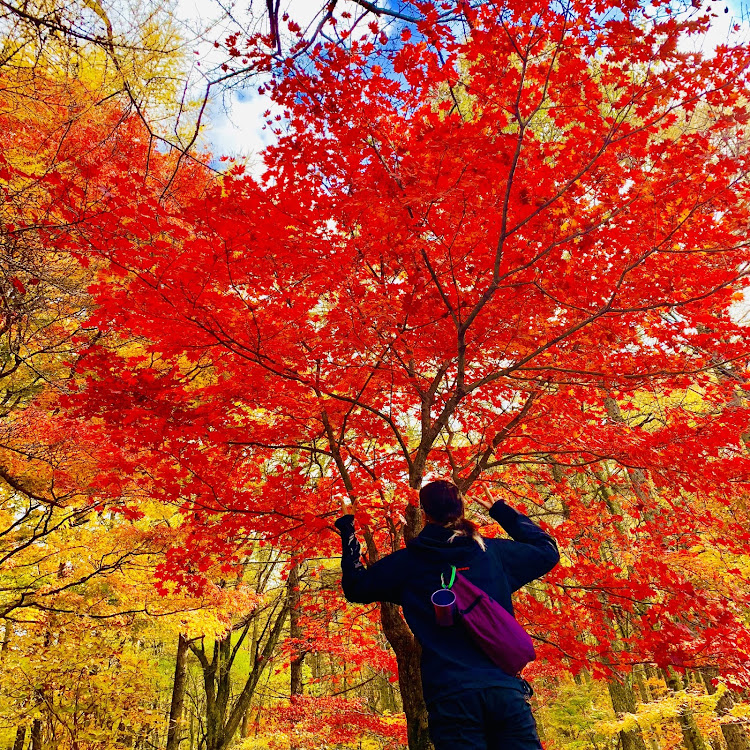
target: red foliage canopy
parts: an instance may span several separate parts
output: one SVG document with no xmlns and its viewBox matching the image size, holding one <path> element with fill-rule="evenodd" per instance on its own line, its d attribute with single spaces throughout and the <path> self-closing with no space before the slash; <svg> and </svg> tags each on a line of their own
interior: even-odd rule
<svg viewBox="0 0 750 750">
<path fill-rule="evenodd" d="M 484 480 L 552 525 L 566 557 L 545 588 L 519 608 L 552 662 L 608 670 L 645 660 L 682 666 L 715 663 L 739 681 L 748 681 L 744 653 L 750 646 L 742 612 L 750 602 L 744 577 L 718 561 L 747 552 L 746 368 L 748 340 L 731 309 L 747 278 L 748 156 L 744 133 L 750 48 L 719 47 L 711 58 L 683 51 L 688 38 L 707 29 L 708 18 L 674 12 L 670 2 L 619 2 L 616 9 L 578 0 L 562 5 L 514 0 L 504 6 L 457 4 L 471 33 L 459 35 L 454 22 L 439 22 L 437 4 L 421 3 L 422 20 L 395 47 L 376 25 L 339 43 L 321 44 L 277 69 L 258 37 L 243 51 L 269 67 L 271 97 L 284 115 L 268 123 L 278 136 L 258 181 L 235 169 L 216 181 L 183 161 L 176 167 L 130 138 L 127 161 L 99 166 L 109 188 L 92 204 L 72 198 L 65 209 L 72 228 L 56 239 L 84 258 L 104 259 L 93 324 L 131 343 L 123 348 L 92 346 L 85 361 L 87 381 L 76 408 L 86 419 L 97 418 L 111 471 L 102 471 L 101 493 L 120 491 L 121 477 L 140 480 L 144 492 L 180 506 L 194 530 L 190 546 L 173 552 L 168 574 L 189 582 L 215 554 L 231 562 L 250 533 L 298 554 L 335 550 L 330 524 L 347 496 L 365 526 L 370 556 L 390 550 L 416 529 L 408 492 L 428 477 L 450 475 L 466 490 Z"/>
</svg>

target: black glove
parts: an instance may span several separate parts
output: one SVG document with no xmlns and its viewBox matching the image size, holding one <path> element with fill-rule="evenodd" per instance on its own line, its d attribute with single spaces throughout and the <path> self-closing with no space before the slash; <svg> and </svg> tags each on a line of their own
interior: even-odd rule
<svg viewBox="0 0 750 750">
<path fill-rule="evenodd" d="M 334 525 L 342 536 L 347 535 L 354 532 L 355 520 L 355 516 L 352 514 L 347 514 L 337 519 L 334 523 Z"/>
<path fill-rule="evenodd" d="M 340 533 L 342 545 L 342 569 L 352 571 L 356 571 L 364 568 L 361 560 L 361 548 L 355 533 L 355 516 L 352 514 L 347 514 L 337 519 L 334 523 L 335 527 Z"/>
</svg>

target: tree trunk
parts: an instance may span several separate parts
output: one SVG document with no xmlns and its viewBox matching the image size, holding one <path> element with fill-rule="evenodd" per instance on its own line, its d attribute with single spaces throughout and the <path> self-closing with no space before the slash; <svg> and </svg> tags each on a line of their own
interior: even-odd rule
<svg viewBox="0 0 750 750">
<path fill-rule="evenodd" d="M 715 731 L 710 734 L 708 738 L 711 750 L 726 750 L 725 746 L 722 740 L 722 735 L 719 731 Z"/>
<path fill-rule="evenodd" d="M 13 634 L 13 624 L 9 622 L 5 623 L 2 645 L 0 648 L 0 660 L 4 659 L 5 656 L 9 648 L 10 644 Z"/>
<path fill-rule="evenodd" d="M 166 750 L 177 750 L 180 742 L 180 723 L 183 711 L 186 682 L 187 673 L 186 669 L 188 649 L 188 639 L 181 633 L 178 640 L 173 687 L 166 746 Z"/>
<path fill-rule="evenodd" d="M 42 723 L 41 719 L 34 719 L 31 730 L 31 746 L 30 750 L 42 750 Z"/>
<path fill-rule="evenodd" d="M 206 701 L 205 714 L 205 750 L 226 750 L 241 727 L 243 717 L 248 710 L 260 677 L 270 662 L 285 625 L 289 610 L 288 599 L 275 615 L 271 614 L 272 621 L 268 623 L 269 630 L 263 648 L 257 653 L 243 688 L 237 694 L 231 687 L 231 668 L 238 649 L 249 630 L 250 624 L 246 625 L 238 641 L 233 645 L 230 634 L 214 642 L 212 658 L 210 662 L 202 647 L 190 644 L 191 649 L 201 664 Z"/>
<path fill-rule="evenodd" d="M 427 711 L 422 692 L 420 661 L 421 649 L 400 613 L 396 605 L 384 602 L 381 606 L 381 621 L 384 632 L 395 653 L 398 665 L 400 691 L 407 722 L 408 744 L 409 750 L 429 750 L 433 747 L 428 734 Z"/>
<path fill-rule="evenodd" d="M 614 711 L 618 716 L 625 713 L 636 713 L 636 705 L 635 694 L 626 679 L 621 682 L 613 678 L 608 683 L 608 689 Z M 635 728 L 627 731 L 623 730 L 619 734 L 622 750 L 646 750 L 646 745 L 640 728 Z"/>
<path fill-rule="evenodd" d="M 299 564 L 295 563 L 291 569 L 287 583 L 288 587 L 290 608 L 289 612 L 290 622 L 290 638 L 298 642 L 295 647 L 297 655 L 290 663 L 290 695 L 292 699 L 303 694 L 302 669 L 306 653 L 298 643 L 302 638 L 302 631 L 299 624 L 300 616 L 300 588 L 301 577 Z"/>
<path fill-rule="evenodd" d="M 206 711 L 205 715 L 206 733 L 206 750 L 223 750 L 225 743 L 224 723 L 229 697 L 229 685 L 227 680 L 228 674 L 225 659 L 231 649 L 231 632 L 223 638 L 217 638 L 214 643 L 213 656 L 210 670 L 204 673 L 204 686 L 206 694 Z"/>
<path fill-rule="evenodd" d="M 651 697 L 645 682 L 645 674 L 640 664 L 633 668 L 633 678 L 635 681 L 641 701 L 644 704 L 651 702 Z"/>
<path fill-rule="evenodd" d="M 249 729 L 248 731 L 249 723 L 250 708 L 243 714 L 240 730 L 240 736 L 243 740 L 249 736 Z"/>
<path fill-rule="evenodd" d="M 641 702 L 645 704 L 652 702 L 653 698 L 652 694 L 646 682 L 648 675 L 645 665 L 636 665 L 633 670 L 632 674 L 640 696 Z M 658 736 L 658 729 L 652 728 L 647 737 L 651 750 L 660 750 L 661 745 Z"/>
<path fill-rule="evenodd" d="M 389 603 L 381 603 L 381 622 L 385 636 L 393 649 L 397 660 L 401 698 L 407 723 L 408 750 L 433 750 L 428 732 L 427 709 L 423 697 L 420 665 L 421 649 L 396 605 Z M 422 520 L 420 511 L 416 506 L 409 504 L 405 510 L 406 523 L 404 529 L 405 542 L 417 536 L 422 527 Z M 375 550 L 371 539 L 367 539 L 368 550 Z M 412 486 L 421 485 L 421 482 L 412 482 Z"/>
<path fill-rule="evenodd" d="M 300 565 L 296 562 L 291 568 L 287 582 L 289 602 L 289 630 L 290 638 L 297 643 L 293 646 L 297 655 L 290 661 L 290 702 L 293 704 L 297 698 L 303 694 L 302 668 L 305 657 L 305 652 L 301 647 L 300 643 L 302 636 L 302 631 L 300 625 Z M 289 750 L 298 750 L 297 744 L 293 741 Z"/>
<path fill-rule="evenodd" d="M 723 736 L 727 746 L 728 750 L 750 750 L 750 742 L 747 734 L 743 726 L 739 724 L 729 723 L 721 723 L 720 725 Z M 730 711 L 734 704 L 734 699 L 731 691 L 727 690 L 718 701 L 716 708 L 717 716 L 721 719 Z M 701 672 L 708 694 L 713 695 L 717 691 L 717 687 L 713 684 L 712 679 L 718 676 L 718 669 L 703 669 Z"/>
<path fill-rule="evenodd" d="M 392 683 L 388 680 L 384 678 L 379 678 L 376 683 L 379 696 L 380 708 L 379 712 L 387 711 L 391 713 L 398 713 L 402 711 L 402 708 L 399 704 Z"/>
<path fill-rule="evenodd" d="M 17 727 L 15 740 L 13 746 L 13 750 L 23 750 L 25 743 L 27 731 L 26 725 L 21 725 Z"/>
<path fill-rule="evenodd" d="M 686 705 L 679 711 L 678 720 L 682 732 L 684 745 L 687 750 L 709 750 L 700 732 L 694 717 L 689 707 Z M 670 668 L 664 672 L 664 678 L 669 688 L 676 693 L 683 689 L 683 683 L 677 672 Z"/>
</svg>

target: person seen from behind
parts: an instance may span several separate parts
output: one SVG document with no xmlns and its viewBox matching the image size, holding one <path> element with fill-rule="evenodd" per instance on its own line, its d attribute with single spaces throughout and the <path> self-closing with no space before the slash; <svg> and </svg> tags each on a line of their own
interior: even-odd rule
<svg viewBox="0 0 750 750">
<path fill-rule="evenodd" d="M 505 672 L 490 659 L 459 623 L 446 628 L 438 624 L 431 596 L 444 582 L 453 567 L 513 615 L 511 594 L 551 570 L 560 560 L 555 540 L 523 514 L 501 501 L 479 500 L 512 539 L 491 539 L 480 536 L 477 526 L 466 517 L 462 494 L 454 483 L 440 479 L 424 485 L 419 493 L 425 524 L 420 534 L 403 548 L 365 568 L 360 558 L 361 549 L 355 534 L 354 515 L 345 515 L 334 522 L 342 538 L 342 589 L 347 600 L 356 603 L 390 602 L 402 606 L 404 617 L 422 648 L 421 667 L 423 693 L 428 710 L 429 732 L 436 750 L 539 750 L 541 746 L 529 702 L 531 687 L 519 676 Z"/>
</svg>

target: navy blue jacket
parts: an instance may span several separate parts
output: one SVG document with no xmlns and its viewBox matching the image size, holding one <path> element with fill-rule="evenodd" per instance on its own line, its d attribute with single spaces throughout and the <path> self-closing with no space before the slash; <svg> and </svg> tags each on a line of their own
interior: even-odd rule
<svg viewBox="0 0 750 750">
<path fill-rule="evenodd" d="M 422 647 L 421 667 L 424 697 L 428 705 L 460 690 L 509 685 L 518 687 L 518 679 L 502 671 L 479 649 L 461 627 L 442 627 L 437 625 L 431 598 L 432 593 L 441 587 L 441 573 L 448 579 L 451 564 L 513 614 L 511 594 L 526 584 L 550 571 L 559 562 L 559 553 L 554 539 L 521 513 L 502 502 L 496 502 L 488 512 L 513 539 L 486 539 L 486 552 L 470 537 L 459 536 L 448 542 L 454 531 L 435 524 L 427 524 L 419 535 L 404 548 L 384 557 L 365 569 L 360 560 L 360 547 L 354 535 L 353 522 L 340 519 L 337 525 L 342 532 L 342 588 L 348 601 L 357 603 L 390 602 L 402 606 L 405 619 Z"/>
</svg>

